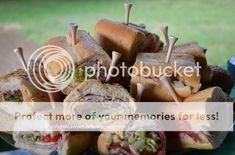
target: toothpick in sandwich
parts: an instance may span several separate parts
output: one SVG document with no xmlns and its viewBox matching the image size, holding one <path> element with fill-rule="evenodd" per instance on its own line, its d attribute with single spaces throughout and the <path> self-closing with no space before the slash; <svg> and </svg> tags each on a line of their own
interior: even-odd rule
<svg viewBox="0 0 235 155">
<path fill-rule="evenodd" d="M 73 46 L 76 45 L 76 38 L 77 40 L 76 35 L 78 27 L 79 26 L 75 23 L 70 23 L 69 26 L 70 24 L 70 29 L 71 37 L 72 41 L 71 42 Z"/>
<path fill-rule="evenodd" d="M 141 99 L 141 97 L 143 93 L 144 89 L 144 85 L 140 83 L 137 83 L 137 92 L 135 100 L 136 98 L 136 102 L 139 102 Z"/>
<path fill-rule="evenodd" d="M 25 71 L 27 71 L 27 66 L 23 53 L 23 49 L 20 47 L 17 48 L 12 51 L 16 54 L 16 55 L 20 61 Z"/>
<path fill-rule="evenodd" d="M 159 28 L 161 29 L 159 30 L 161 30 L 163 34 L 165 39 L 167 49 L 169 46 L 169 41 L 168 30 L 168 26 L 163 26 Z"/>
<path fill-rule="evenodd" d="M 129 20 L 130 12 L 132 5 L 131 3 L 124 3 L 125 13 L 125 24 L 128 25 L 129 24 Z"/>
<path fill-rule="evenodd" d="M 112 75 L 113 68 L 117 63 L 121 56 L 121 54 L 115 51 L 113 51 L 112 54 L 112 60 L 109 68 L 107 77 L 106 78 L 106 82 L 109 82 L 111 78 L 111 73 Z"/>
<path fill-rule="evenodd" d="M 170 36 L 169 43 L 169 45 L 167 55 L 165 61 L 165 63 L 169 63 L 172 52 L 175 44 L 178 39 L 178 38 L 174 36 Z"/>
</svg>

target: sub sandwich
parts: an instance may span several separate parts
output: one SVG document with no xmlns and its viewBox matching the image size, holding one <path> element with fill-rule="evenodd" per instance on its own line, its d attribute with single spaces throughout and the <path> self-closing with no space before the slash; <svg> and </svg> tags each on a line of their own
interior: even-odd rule
<svg viewBox="0 0 235 155">
<path fill-rule="evenodd" d="M 139 52 L 157 52 L 163 49 L 163 42 L 161 41 L 160 40 L 159 36 L 153 33 L 147 31 L 144 27 L 130 23 L 126 24 L 125 23 L 117 22 L 106 19 L 100 19 L 96 24 L 93 31 L 93 36 L 94 38 L 101 47 L 110 55 L 111 55 L 112 51 L 117 51 L 121 53 L 122 55 L 121 60 L 124 61 L 130 65 L 134 63 L 136 55 Z"/>
<path fill-rule="evenodd" d="M 134 102 L 134 100 L 130 95 L 126 89 L 117 84 L 113 85 L 105 83 L 101 83 L 100 81 L 91 79 L 83 82 L 79 85 L 65 98 L 64 102 L 74 102 Z"/>
<path fill-rule="evenodd" d="M 184 131 L 180 132 L 166 132 L 167 140 L 168 140 L 167 147 L 170 151 L 177 151 L 189 149 L 210 150 L 218 148 L 223 142 L 226 137 L 228 133 L 229 132 L 214 132 L 216 131 L 211 132 L 199 131 L 195 132 L 191 131 Z M 222 90 L 221 88 L 217 87 L 212 87 L 201 91 L 184 99 L 184 102 L 225 102 L 230 101 L 226 95 Z"/>
<path fill-rule="evenodd" d="M 28 150 L 35 153 L 40 154 L 49 154 L 57 149 L 57 148 L 63 141 L 68 135 L 65 134 L 60 132 L 40 132 L 34 131 L 28 132 L 30 131 L 25 132 L 21 131 L 22 132 L 18 131 L 13 133 L 13 138 L 15 141 L 15 147 Z"/>
<path fill-rule="evenodd" d="M 162 74 L 166 74 L 172 84 L 173 89 L 179 97 L 184 98 L 196 93 L 201 87 L 199 70 L 195 68 L 195 62 L 194 57 L 188 54 L 178 53 L 172 53 L 169 63 L 164 62 L 167 53 L 140 53 L 137 55 L 137 59 L 133 67 L 132 75 L 131 82 L 131 92 L 132 96 L 136 96 L 136 84 L 139 83 L 143 84 L 145 88 L 141 100 L 144 101 L 173 101 L 173 98 L 166 87 L 160 82 L 159 78 Z M 189 67 L 192 69 L 190 75 L 187 75 L 185 71 Z"/>
<path fill-rule="evenodd" d="M 72 39 L 71 32 L 69 33 L 65 36 L 61 36 L 55 37 L 49 40 L 46 44 L 47 45 L 53 45 L 58 46 L 64 49 L 74 58 L 75 68 L 75 73 L 72 81 L 62 92 L 67 95 L 80 83 L 85 80 L 86 76 L 86 72 L 85 67 L 92 67 L 95 69 L 95 74 L 93 77 L 89 77 L 87 78 L 98 79 L 102 81 L 105 81 L 106 77 L 106 73 L 103 69 L 99 69 L 99 75 L 98 72 L 98 68 L 100 67 L 104 67 L 108 70 L 111 60 L 109 56 L 107 54 L 95 41 L 90 35 L 90 34 L 82 30 L 77 30 L 76 34 L 76 38 L 75 45 L 72 45 Z M 57 75 L 67 67 L 65 66 L 61 68 L 58 64 L 52 62 L 49 64 L 47 69 L 55 75 Z M 93 72 L 94 70 L 90 70 L 90 72 Z"/>
<path fill-rule="evenodd" d="M 50 100 L 48 94 L 48 93 L 42 91 L 36 88 L 31 82 L 26 72 L 22 69 L 18 69 L 8 74 L 4 75 L 0 77 L 0 108 L 10 114 L 16 115 L 15 114 L 15 112 L 26 112 L 26 113 L 30 112 L 30 106 L 23 106 L 22 108 L 22 104 L 16 103 L 17 102 L 23 103 L 28 102 L 49 102 Z M 60 92 L 56 93 L 53 93 L 54 99 L 54 100 L 58 102 L 63 100 L 64 99 L 64 95 Z M 31 79 L 35 81 L 35 77 L 31 76 Z"/>
<path fill-rule="evenodd" d="M 162 132 L 158 132 L 148 131 L 150 132 L 144 131 L 125 131 L 121 132 L 105 132 L 100 135 L 97 142 L 99 153 L 102 155 L 114 155 L 118 154 L 127 155 L 164 155 L 166 150 L 166 143 L 165 134 Z"/>
</svg>

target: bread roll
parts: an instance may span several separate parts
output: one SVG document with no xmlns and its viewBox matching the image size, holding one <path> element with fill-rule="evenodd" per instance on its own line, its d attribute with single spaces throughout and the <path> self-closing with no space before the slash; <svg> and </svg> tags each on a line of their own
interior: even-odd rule
<svg viewBox="0 0 235 155">
<path fill-rule="evenodd" d="M 76 70 L 75 71 L 75 76 L 69 86 L 64 89 L 63 93 L 67 95 L 80 83 L 84 80 L 85 80 L 83 73 L 86 74 L 84 68 L 90 66 L 94 67 L 96 70 L 98 67 L 98 65 L 104 67 L 108 69 L 111 62 L 110 58 L 107 54 L 95 41 L 88 33 L 82 30 L 78 30 L 76 34 L 76 42 L 75 46 L 72 46 L 71 41 L 71 36 L 69 32 L 66 36 L 61 36 L 55 37 L 49 40 L 46 44 L 47 45 L 53 45 L 58 46 L 64 49 L 74 58 L 75 66 Z M 59 74 L 65 68 L 61 68 L 56 62 L 52 62 L 48 64 L 48 69 L 55 75 Z M 103 81 L 105 80 L 105 74 L 100 74 L 100 76 L 98 77 L 93 77 L 99 79 Z"/>
<path fill-rule="evenodd" d="M 157 52 L 161 50 L 163 46 L 163 44 L 160 40 L 160 39 L 156 34 L 148 32 L 148 31 L 139 26 L 129 23 L 127 26 L 126 24 L 105 19 L 102 19 L 97 22 L 95 26 L 93 31 L 93 35 L 95 39 L 105 50 L 110 56 L 113 50 L 121 53 L 122 55 L 121 60 L 126 62 L 130 64 L 131 66 L 135 60 L 136 54 L 139 52 Z"/>
<path fill-rule="evenodd" d="M 145 89 L 142 96 L 142 101 L 173 101 L 173 99 L 167 88 L 159 81 L 158 77 L 162 74 L 165 68 L 167 73 L 171 76 L 171 82 L 174 89 L 178 96 L 183 98 L 187 97 L 192 94 L 196 93 L 200 88 L 201 84 L 200 83 L 200 76 L 195 67 L 195 62 L 193 56 L 187 54 L 177 53 L 172 53 L 172 55 L 169 63 L 164 62 L 166 55 L 165 53 L 139 53 L 136 61 L 133 67 L 137 69 L 133 69 L 131 83 L 131 92 L 132 96 L 136 96 L 136 83 L 141 83 L 144 85 Z M 141 72 L 145 72 L 143 66 L 150 68 L 151 72 L 147 77 L 141 76 Z M 190 66 L 192 68 L 192 72 L 191 76 L 187 76 L 184 72 L 185 68 Z M 176 63 L 176 69 L 180 69 L 175 78 L 174 76 L 174 63 Z M 145 73 L 148 73 L 147 68 Z M 141 67 L 142 69 L 144 71 L 141 71 Z"/>
</svg>

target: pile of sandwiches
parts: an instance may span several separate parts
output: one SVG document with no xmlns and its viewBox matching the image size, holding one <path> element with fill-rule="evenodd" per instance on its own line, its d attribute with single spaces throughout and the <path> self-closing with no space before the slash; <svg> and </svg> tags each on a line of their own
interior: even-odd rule
<svg viewBox="0 0 235 155">
<path fill-rule="evenodd" d="M 234 84 L 233 78 L 223 69 L 217 66 L 212 66 L 208 65 L 206 57 L 206 49 L 202 47 L 196 42 L 189 42 L 174 46 L 177 38 L 168 36 L 168 27 L 161 27 L 165 40 L 165 45 L 158 35 L 147 30 L 145 24 L 134 24 L 129 22 L 129 17 L 131 4 L 125 4 L 126 14 L 125 22 L 118 22 L 107 19 L 100 19 L 95 25 L 92 34 L 83 30 L 78 29 L 77 25 L 73 23 L 70 24 L 69 32 L 63 36 L 54 37 L 46 42 L 45 45 L 53 45 L 58 46 L 66 50 L 74 58 L 75 72 L 74 76 L 70 84 L 60 92 L 52 93 L 54 102 L 133 102 L 137 101 L 166 102 L 229 102 L 234 101 L 228 96 Z M 12 134 L 15 141 L 15 146 L 39 154 L 49 154 L 50 152 L 57 151 L 63 155 L 74 155 L 81 154 L 92 146 L 102 155 L 116 154 L 129 155 L 139 155 L 144 154 L 163 155 L 167 152 L 182 151 L 191 149 L 210 150 L 218 148 L 223 142 L 228 132 L 158 132 L 137 131 L 97 132 L 40 132 L 36 131 L 28 132 L 13 132 Z M 13 105 L 8 105 L 0 103 L 0 109 L 8 113 L 12 114 L 19 109 L 16 104 L 10 102 L 28 102 L 33 101 L 44 102 L 51 101 L 50 94 L 43 92 L 35 87 L 30 81 L 25 69 L 18 69 L 8 74 L 0 77 L 0 98 L 1 102 L 8 102 Z M 110 71 L 113 65 L 118 65 L 123 62 L 128 66 L 135 67 L 139 69 L 141 65 L 154 68 L 155 73 L 159 73 L 159 77 L 151 73 L 147 76 L 143 76 L 133 70 L 131 75 L 111 77 L 103 72 L 95 75 L 86 80 L 84 75 L 86 66 L 91 66 L 97 69 L 99 64 Z M 177 63 L 177 67 L 185 68 L 189 66 L 194 68 L 198 63 L 200 67 L 199 76 L 194 69 L 191 77 L 184 75 L 175 75 L 173 69 L 174 63 Z M 59 74 L 64 69 L 52 63 L 47 68 L 55 75 Z M 160 68 L 170 67 L 167 78 L 160 73 Z M 227 79 L 222 81 L 218 79 Z M 139 91 L 141 85 L 142 90 Z"/>
</svg>

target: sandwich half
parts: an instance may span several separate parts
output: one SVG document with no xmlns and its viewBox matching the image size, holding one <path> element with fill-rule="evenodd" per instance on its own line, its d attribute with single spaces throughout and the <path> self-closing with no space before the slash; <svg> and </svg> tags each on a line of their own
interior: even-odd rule
<svg viewBox="0 0 235 155">
<path fill-rule="evenodd" d="M 181 44 L 174 47 L 173 50 L 174 53 L 180 53 L 189 54 L 193 56 L 195 60 L 195 62 L 198 62 L 201 67 L 200 71 L 201 77 L 201 82 L 203 83 L 207 82 L 211 80 L 211 70 L 209 66 L 207 65 L 207 61 L 205 55 L 205 49 L 200 46 L 199 45 L 197 42 L 186 42 L 188 43 Z M 167 47 L 164 47 L 163 52 L 167 52 Z"/>
<path fill-rule="evenodd" d="M 134 100 L 128 92 L 128 91 L 119 85 L 117 84 L 114 85 L 103 83 L 97 80 L 89 80 L 85 81 L 79 85 L 65 98 L 64 102 L 134 102 Z"/>
<path fill-rule="evenodd" d="M 159 36 L 153 33 L 149 32 L 144 28 L 141 26 L 133 24 L 132 23 L 126 24 L 119 22 L 112 21 L 107 19 L 100 19 L 96 24 L 93 31 L 93 36 L 97 43 L 101 45 L 108 54 L 111 55 L 113 50 L 121 53 L 122 55 L 121 60 L 131 65 L 134 63 L 136 55 L 139 52 L 157 52 L 163 49 L 163 42 L 161 41 L 160 40 Z"/>
<path fill-rule="evenodd" d="M 160 82 L 159 77 L 163 74 L 167 74 L 167 77 L 171 80 L 169 80 L 173 87 L 177 95 L 182 98 L 185 98 L 197 92 L 201 87 L 199 70 L 194 67 L 196 67 L 194 57 L 188 54 L 176 53 L 172 53 L 169 63 L 165 63 L 166 53 L 140 53 L 137 55 L 137 59 L 133 67 L 131 82 L 131 92 L 132 96 L 136 96 L 136 87 L 137 83 L 142 83 L 145 87 L 141 100 L 146 101 L 173 101 L 173 99 L 167 88 Z M 187 75 L 185 71 L 187 68 L 191 68 L 191 73 Z"/>
<path fill-rule="evenodd" d="M 49 40 L 46 44 L 47 45 L 53 45 L 58 46 L 64 49 L 73 57 L 75 64 L 75 73 L 71 83 L 65 88 L 62 92 L 67 95 L 80 83 L 85 80 L 88 73 L 88 70 L 86 74 L 86 67 L 91 67 L 95 69 L 89 70 L 89 72 L 95 72 L 93 77 L 87 77 L 88 78 L 94 79 L 98 79 L 102 81 L 105 81 L 106 77 L 106 73 L 104 69 L 99 69 L 99 67 L 104 67 L 107 71 L 111 62 L 110 58 L 107 54 L 96 42 L 90 35 L 90 34 L 82 30 L 78 30 L 76 34 L 76 43 L 73 47 L 71 43 L 72 37 L 71 39 L 71 34 L 69 33 L 65 36 L 61 36 L 55 37 Z M 52 62 L 47 65 L 48 69 L 53 75 L 57 75 L 64 71 L 64 70 L 68 66 L 64 66 L 60 67 L 56 62 Z"/>
<path fill-rule="evenodd" d="M 208 131 L 209 132 L 203 131 L 183 131 L 181 132 L 166 132 L 167 139 L 168 141 L 167 146 L 170 152 L 171 151 L 177 151 L 190 149 L 209 150 L 215 149 L 219 147 L 223 142 L 227 136 L 228 132 L 224 132 L 212 131 L 214 132 Z M 185 102 L 228 102 L 230 101 L 226 95 L 222 90 L 221 88 L 217 87 L 213 87 L 200 91 L 195 94 L 190 96 L 183 101 Z"/>
<path fill-rule="evenodd" d="M 127 155 L 164 155 L 166 150 L 166 141 L 165 134 L 162 132 L 157 132 L 149 131 L 151 132 L 143 131 L 124 131 L 120 132 L 105 132 L 100 135 L 97 142 L 99 153 L 102 155 L 114 155 L 118 154 Z"/>
</svg>

